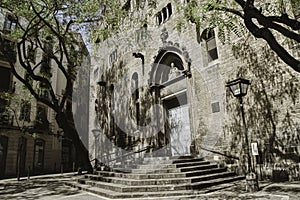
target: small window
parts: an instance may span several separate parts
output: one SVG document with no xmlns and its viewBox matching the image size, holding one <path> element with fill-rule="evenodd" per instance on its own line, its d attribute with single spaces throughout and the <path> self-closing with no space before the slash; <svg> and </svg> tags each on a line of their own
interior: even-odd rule
<svg viewBox="0 0 300 200">
<path fill-rule="evenodd" d="M 4 91 L 6 92 L 10 91 L 11 86 L 12 84 L 12 80 L 11 69 L 6 67 L 1 67 L 0 65 L 0 91 Z"/>
<path fill-rule="evenodd" d="M 111 98 L 110 105 L 112 112 L 114 110 L 115 104 L 115 94 L 113 93 L 115 93 L 114 89 L 114 85 L 112 84 L 111 84 L 110 88 Z"/>
<path fill-rule="evenodd" d="M 51 61 L 49 57 L 45 56 L 44 55 L 42 59 L 41 63 L 42 62 L 41 66 L 40 71 L 41 74 L 47 77 L 50 76 L 51 78 Z"/>
<path fill-rule="evenodd" d="M 50 77 L 52 76 L 51 71 L 51 56 L 53 52 L 52 38 L 51 37 L 47 37 L 46 40 L 47 40 L 44 44 L 44 53 L 43 53 L 41 69 L 40 70 L 41 74 L 46 75 L 44 76 Z"/>
<path fill-rule="evenodd" d="M 211 29 L 207 29 L 202 33 L 202 37 L 205 41 L 206 49 L 207 50 L 208 62 L 210 62 L 214 60 L 218 59 L 218 54 L 217 50 L 215 34 L 213 30 Z"/>
<path fill-rule="evenodd" d="M 168 14 L 169 17 L 173 14 L 172 7 L 171 3 L 170 2 L 167 6 Z"/>
<path fill-rule="evenodd" d="M 47 111 L 46 107 L 41 105 L 37 105 L 37 112 L 35 122 L 35 129 L 40 130 L 48 130 L 49 128 L 49 122 L 47 118 Z"/>
<path fill-rule="evenodd" d="M 157 13 L 156 16 L 157 24 L 159 25 L 163 23 L 167 20 L 169 19 L 173 12 L 172 10 L 172 6 L 170 2 L 166 7 L 162 8 L 162 10 Z"/>
<path fill-rule="evenodd" d="M 162 24 L 163 21 L 162 16 L 160 11 L 159 13 L 157 13 L 156 17 L 157 23 L 158 25 Z"/>
<path fill-rule="evenodd" d="M 162 10 L 163 21 L 167 20 L 168 16 L 167 9 L 165 6 Z"/>
<path fill-rule="evenodd" d="M 214 102 L 216 103 L 212 103 L 211 107 L 212 105 L 212 113 L 220 112 L 220 107 L 219 102 Z"/>
<path fill-rule="evenodd" d="M 12 62 L 16 62 L 17 57 L 16 48 L 16 42 L 12 41 L 13 40 L 6 39 L 2 37 L 0 37 L 0 44 L 2 47 L 0 53 L 0 59 L 6 61 Z"/>
<path fill-rule="evenodd" d="M 27 101 L 23 100 L 21 104 L 21 107 L 19 120 L 23 120 L 29 122 L 30 122 L 30 121 L 31 105 L 29 101 Z"/>
<path fill-rule="evenodd" d="M 12 15 L 11 14 L 7 14 L 5 20 L 3 30 L 5 31 L 12 30 L 16 28 L 17 24 L 16 18 Z"/>
</svg>

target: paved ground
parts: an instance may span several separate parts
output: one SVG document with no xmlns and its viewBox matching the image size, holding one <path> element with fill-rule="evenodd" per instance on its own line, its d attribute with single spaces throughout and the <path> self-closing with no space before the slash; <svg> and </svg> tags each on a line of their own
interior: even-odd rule
<svg viewBox="0 0 300 200">
<path fill-rule="evenodd" d="M 10 179 L 0 180 L 0 199 L 5 200 L 9 199 L 32 200 L 38 199 L 45 200 L 50 200 L 54 199 L 59 200 L 106 200 L 108 199 L 96 195 L 65 186 L 63 182 L 75 177 L 73 173 L 64 174 L 33 177 L 29 180 L 25 179 L 25 178 L 20 181 L 16 181 L 16 179 Z M 269 200 L 300 200 L 300 182 L 279 183 L 261 182 L 260 183 L 261 190 L 254 193 L 249 193 L 245 192 L 245 181 L 239 181 L 229 185 L 224 189 L 199 195 L 198 197 L 191 198 L 181 197 L 175 199 L 180 200 L 192 199 L 211 200 L 223 200 L 227 199 L 240 200 L 248 199 Z M 174 200 L 174 198 L 160 198 L 166 200 Z"/>
</svg>

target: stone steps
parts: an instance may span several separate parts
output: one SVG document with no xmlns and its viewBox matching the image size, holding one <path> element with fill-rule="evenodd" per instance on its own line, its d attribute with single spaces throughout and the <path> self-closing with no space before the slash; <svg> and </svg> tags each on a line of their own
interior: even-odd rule
<svg viewBox="0 0 300 200">
<path fill-rule="evenodd" d="M 205 161 L 202 158 L 182 157 L 178 158 L 163 158 L 156 160 L 153 158 L 146 159 L 142 164 L 138 165 L 128 173 L 129 169 L 125 166 L 124 167 L 128 172 L 121 171 L 96 171 L 95 174 L 88 174 L 81 178 L 79 178 L 77 182 L 69 182 L 68 185 L 103 196 L 114 199 L 119 198 L 136 198 L 161 197 L 190 196 L 194 196 L 208 188 L 214 188 L 230 182 L 243 179 L 245 177 L 235 176 L 233 172 L 228 172 L 225 167 L 220 167 L 216 164 Z"/>
<path fill-rule="evenodd" d="M 172 191 L 156 192 L 158 191 L 148 192 L 130 192 L 126 193 L 122 192 L 118 192 L 105 189 L 94 186 L 86 185 L 78 185 L 77 182 L 69 182 L 65 184 L 75 188 L 76 188 L 102 196 L 113 199 L 129 199 L 134 198 L 143 199 L 143 198 L 147 199 L 150 197 L 170 197 L 187 196 L 194 197 L 199 192 L 192 190 Z"/>
<path fill-rule="evenodd" d="M 102 181 L 117 184 L 122 184 L 131 186 L 146 185 L 154 185 L 175 184 L 179 184 L 190 183 L 208 180 L 216 178 L 225 177 L 234 175 L 234 173 L 223 171 L 223 173 L 220 169 L 216 169 L 214 170 L 201 172 L 203 173 L 195 177 L 195 175 L 191 177 L 184 176 L 180 177 L 166 177 L 164 176 L 168 174 L 162 175 L 161 174 L 159 179 L 159 177 L 155 178 L 150 177 L 146 178 L 139 178 L 137 179 L 133 177 L 120 177 L 116 176 L 112 177 L 112 176 L 109 177 L 93 175 L 85 175 L 85 178 L 80 180 L 82 181 L 85 180 Z M 195 172 L 192 173 L 196 174 Z"/>
<path fill-rule="evenodd" d="M 138 179 L 159 179 L 164 177 L 165 178 L 183 178 L 187 176 L 183 173 L 178 172 L 176 173 L 170 173 L 158 174 L 154 174 L 138 173 L 140 174 L 134 173 L 126 173 L 110 172 L 101 171 L 95 173 L 101 176 L 119 177 L 121 178 Z"/>
</svg>

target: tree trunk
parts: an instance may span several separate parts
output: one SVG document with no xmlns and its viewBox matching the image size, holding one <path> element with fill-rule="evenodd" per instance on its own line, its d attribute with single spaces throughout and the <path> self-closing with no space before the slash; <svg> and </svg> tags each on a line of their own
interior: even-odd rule
<svg viewBox="0 0 300 200">
<path fill-rule="evenodd" d="M 71 139 L 72 143 L 75 147 L 76 151 L 76 155 L 78 159 L 79 166 L 82 170 L 86 170 L 90 173 L 92 173 L 93 169 L 89 158 L 89 154 L 88 150 L 84 145 L 80 138 L 78 133 L 75 127 L 73 117 L 68 114 L 64 112 L 63 113 L 61 112 L 62 113 L 57 113 L 56 118 L 56 120 L 59 126 L 63 131 L 64 132 L 64 136 L 70 139 Z"/>
</svg>

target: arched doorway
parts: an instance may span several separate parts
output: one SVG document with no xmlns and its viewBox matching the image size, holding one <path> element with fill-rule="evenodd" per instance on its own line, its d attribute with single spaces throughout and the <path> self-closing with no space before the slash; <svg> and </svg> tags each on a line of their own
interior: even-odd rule
<svg viewBox="0 0 300 200">
<path fill-rule="evenodd" d="M 187 90 L 187 79 L 186 72 L 188 69 L 188 64 L 182 58 L 180 50 L 176 49 L 171 49 L 169 50 L 161 50 L 158 56 L 157 56 L 151 72 L 150 84 L 155 88 L 155 94 L 156 102 L 160 104 L 164 108 L 164 112 L 163 116 L 164 120 L 165 144 L 170 146 L 170 153 L 173 156 L 190 155 L 191 138 L 188 97 Z"/>
</svg>

